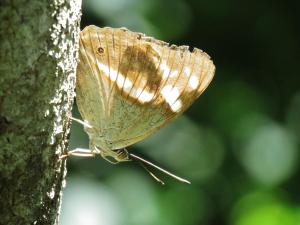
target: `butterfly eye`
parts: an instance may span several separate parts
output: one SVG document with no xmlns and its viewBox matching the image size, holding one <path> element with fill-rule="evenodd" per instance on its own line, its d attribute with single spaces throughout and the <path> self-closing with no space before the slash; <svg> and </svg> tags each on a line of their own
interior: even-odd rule
<svg viewBox="0 0 300 225">
<path fill-rule="evenodd" d="M 97 51 L 99 54 L 103 54 L 104 53 L 104 49 L 101 47 L 100 46 L 97 50 Z"/>
</svg>

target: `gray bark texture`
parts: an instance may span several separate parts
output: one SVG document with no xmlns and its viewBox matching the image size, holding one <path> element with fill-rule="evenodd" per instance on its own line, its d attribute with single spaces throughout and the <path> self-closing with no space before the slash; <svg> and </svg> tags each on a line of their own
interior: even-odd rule
<svg viewBox="0 0 300 225">
<path fill-rule="evenodd" d="M 0 0 L 0 7 L 0 225 L 58 224 L 58 219 L 65 173 L 66 174 L 65 161 L 59 160 L 59 156 L 68 148 L 69 129 L 69 119 L 65 116 L 70 114 L 74 97 L 75 77 L 78 43 L 80 30 L 79 25 L 81 14 L 81 0 Z"/>
</svg>

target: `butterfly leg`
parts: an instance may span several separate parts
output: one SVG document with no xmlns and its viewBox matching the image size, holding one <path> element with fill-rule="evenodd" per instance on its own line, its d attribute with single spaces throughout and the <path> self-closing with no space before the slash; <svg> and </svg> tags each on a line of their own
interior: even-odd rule
<svg viewBox="0 0 300 225">
<path fill-rule="evenodd" d="M 109 162 L 109 163 L 114 164 L 114 165 L 119 163 L 119 161 L 112 161 L 108 156 L 104 155 L 101 154 L 102 158 Z"/>
<path fill-rule="evenodd" d="M 65 154 L 60 156 L 60 159 L 67 158 L 65 157 L 71 156 L 88 157 L 93 157 L 97 154 L 99 153 L 95 151 L 93 151 L 89 149 L 76 148 L 76 149 L 69 151 Z"/>
<path fill-rule="evenodd" d="M 73 117 L 71 116 L 66 116 L 70 119 L 73 120 L 86 127 L 91 128 L 93 127 L 87 122 L 81 120 Z"/>
</svg>

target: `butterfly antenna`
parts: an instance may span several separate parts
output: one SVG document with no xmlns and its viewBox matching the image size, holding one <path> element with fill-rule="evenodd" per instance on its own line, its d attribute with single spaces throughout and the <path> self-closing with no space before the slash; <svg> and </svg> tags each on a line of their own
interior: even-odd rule
<svg viewBox="0 0 300 225">
<path fill-rule="evenodd" d="M 154 174 L 140 161 L 137 162 L 151 175 L 149 176 L 151 176 L 158 182 L 162 184 L 163 185 L 165 185 L 165 183 Z"/>
<path fill-rule="evenodd" d="M 191 184 L 191 182 L 185 179 L 175 175 L 168 171 L 148 161 L 134 154 L 130 153 L 129 154 L 130 156 L 135 159 L 150 166 L 151 166 L 156 169 L 166 174 L 179 181 L 184 183 Z M 142 164 L 143 166 L 149 173 L 154 179 L 161 183 L 164 183 L 159 179 L 150 171 Z"/>
</svg>

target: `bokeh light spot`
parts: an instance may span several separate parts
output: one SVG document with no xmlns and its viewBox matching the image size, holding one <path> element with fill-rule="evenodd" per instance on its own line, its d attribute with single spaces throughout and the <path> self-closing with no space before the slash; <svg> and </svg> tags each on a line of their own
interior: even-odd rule
<svg viewBox="0 0 300 225">
<path fill-rule="evenodd" d="M 258 192 L 249 194 L 241 198 L 239 202 L 234 206 L 232 213 L 232 223 L 230 224 L 237 225 L 296 225 L 300 223 L 297 220 L 297 211 L 286 203 L 278 198 L 275 193 L 262 193 Z"/>
<path fill-rule="evenodd" d="M 136 167 L 142 170 L 135 171 L 133 170 L 120 170 L 116 171 L 115 175 L 109 178 L 107 182 L 110 187 L 110 189 L 114 191 L 115 195 L 120 201 L 120 207 L 122 207 L 123 212 L 127 215 L 124 219 L 122 224 L 138 225 L 143 224 L 159 224 L 159 211 L 157 199 L 157 195 L 154 187 L 161 187 L 160 184 L 156 183 L 142 168 Z"/>
<path fill-rule="evenodd" d="M 265 185 L 277 185 L 286 180 L 292 175 L 296 168 L 298 157 L 297 144 L 291 133 L 283 127 L 273 122 L 255 130 L 249 138 L 249 140 L 240 153 L 242 163 L 249 174 L 258 182 Z"/>
<path fill-rule="evenodd" d="M 187 31 L 190 20 L 190 10 L 187 4 L 181 0 L 167 0 L 163 1 L 157 0 L 113 0 L 109 1 L 103 0 L 90 0 L 84 2 L 83 6 L 86 7 L 89 12 L 94 14 L 95 17 L 101 18 L 106 21 L 107 26 L 118 27 L 126 27 L 134 31 L 142 32 L 157 38 L 168 39 L 174 39 L 179 37 Z"/>
<path fill-rule="evenodd" d="M 212 176 L 217 172 L 223 161 L 224 153 L 224 148 L 223 143 L 217 133 L 207 128 L 205 129 L 195 125 L 191 120 L 184 116 L 182 116 L 150 138 L 135 145 L 138 147 L 157 161 L 182 174 L 188 175 L 193 181 L 206 179 Z"/>
<path fill-rule="evenodd" d="M 123 216 L 119 201 L 107 187 L 98 182 L 84 178 L 69 177 L 67 182 L 67 186 L 64 191 L 62 208 L 61 225 L 81 225 L 83 224 L 88 225 L 122 225 Z"/>
</svg>

